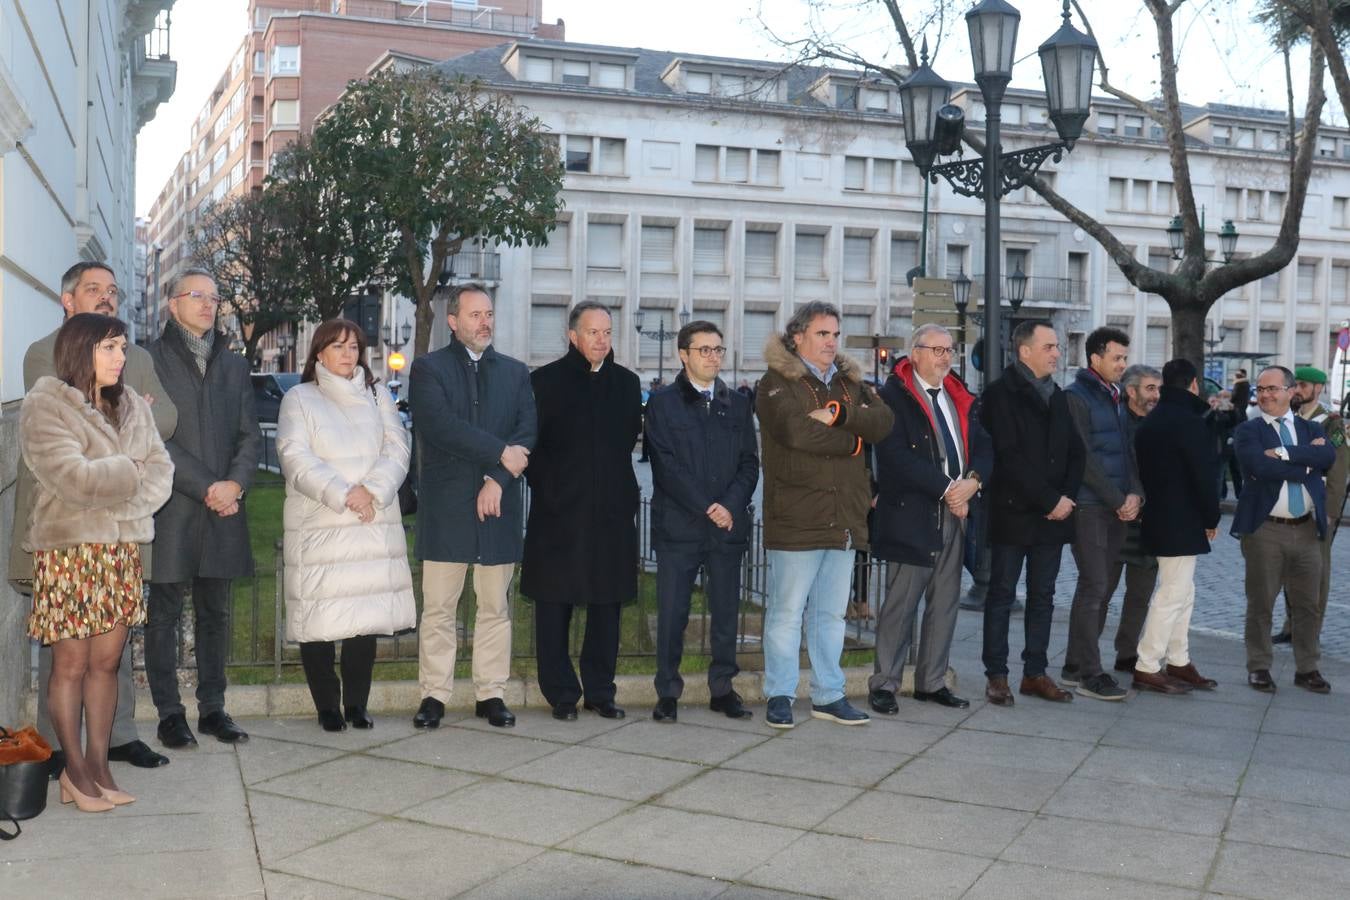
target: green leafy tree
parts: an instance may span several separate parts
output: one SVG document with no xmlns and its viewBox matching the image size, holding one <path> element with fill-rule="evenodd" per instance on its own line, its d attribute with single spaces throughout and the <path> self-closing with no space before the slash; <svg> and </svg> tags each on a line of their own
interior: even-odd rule
<svg viewBox="0 0 1350 900">
<path fill-rule="evenodd" d="M 313 141 L 316 151 L 326 154 L 353 206 L 382 215 L 391 243 L 384 246 L 384 274 L 393 287 L 416 300 L 416 354 L 428 350 L 432 321 L 432 302 L 444 261 L 472 239 L 515 246 L 544 244 L 559 212 L 562 177 L 555 140 L 506 95 L 485 90 L 479 83 L 452 78 L 434 68 L 409 71 L 386 71 L 349 86 L 345 94 L 316 127 Z"/>
</svg>

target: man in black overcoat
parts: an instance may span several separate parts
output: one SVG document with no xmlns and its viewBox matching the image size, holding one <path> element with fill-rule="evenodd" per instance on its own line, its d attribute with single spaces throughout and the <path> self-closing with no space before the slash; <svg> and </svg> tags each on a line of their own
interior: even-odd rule
<svg viewBox="0 0 1350 900">
<path fill-rule="evenodd" d="M 229 337 L 215 328 L 220 299 L 213 279 L 204 269 L 186 269 L 174 282 L 167 298 L 171 317 L 160 339 L 148 346 L 157 374 L 178 413 L 177 429 L 165 445 L 174 463 L 173 496 L 155 517 L 154 561 L 145 629 L 146 674 L 159 716 L 158 737 L 164 746 L 175 749 L 195 746 L 197 740 L 188 726 L 177 680 L 177 632 L 185 594 L 190 589 L 195 615 L 198 730 L 228 744 L 247 740 L 247 735 L 224 710 L 225 661 L 230 639 L 228 623 L 232 579 L 253 575 L 253 561 L 243 499 L 257 465 L 263 442 L 255 414 L 248 360 L 228 348 Z"/>
<path fill-rule="evenodd" d="M 1064 545 L 1075 539 L 1074 509 L 1085 466 L 1085 452 L 1064 393 L 1053 380 L 1060 356 L 1057 333 L 1049 321 L 1029 320 L 1019 324 L 1011 336 L 1017 359 L 983 393 L 979 418 L 993 440 L 995 462 L 987 497 L 991 554 L 991 579 L 984 612 L 983 657 L 987 679 L 986 698 L 994 705 L 1011 706 L 1014 700 L 1008 685 L 1008 632 L 1012 602 L 1024 563 L 1027 571 L 1027 596 L 1024 620 L 1025 644 L 1020 693 L 1064 703 L 1073 697 L 1045 674 L 1055 586 Z"/>
<path fill-rule="evenodd" d="M 538 417 L 538 438 L 525 476 L 532 490 L 522 566 L 521 592 L 535 604 L 535 637 L 540 689 L 558 720 L 575 720 L 577 701 L 606 718 L 622 718 L 625 712 L 615 704 L 615 680 L 621 604 L 634 600 L 637 592 L 638 540 L 636 520 L 640 496 L 630 457 L 641 429 L 641 391 L 638 376 L 613 361 L 611 316 L 604 304 L 583 300 L 569 314 L 569 347 L 564 357 L 534 371 L 531 376 Z M 569 658 L 568 637 L 572 613 L 575 606 L 586 607 L 586 626 L 580 657 L 580 682 Z"/>
<path fill-rule="evenodd" d="M 419 486 L 417 553 L 423 564 L 423 610 L 419 628 L 419 681 L 422 700 L 413 724 L 424 729 L 438 727 L 452 692 L 457 645 L 456 609 L 471 565 L 476 601 L 472 663 L 476 715 L 496 727 L 512 727 L 516 720 L 502 699 L 510 673 L 512 634 L 508 595 L 515 567 L 522 550 L 523 491 L 520 479 L 536 436 L 536 416 L 528 369 L 523 363 L 497 352 L 492 344 L 495 326 L 494 302 L 483 285 L 468 283 L 452 289 L 447 302 L 447 322 L 453 334 L 449 345 L 415 359 L 410 378 L 410 404 L 417 435 Z"/>
</svg>

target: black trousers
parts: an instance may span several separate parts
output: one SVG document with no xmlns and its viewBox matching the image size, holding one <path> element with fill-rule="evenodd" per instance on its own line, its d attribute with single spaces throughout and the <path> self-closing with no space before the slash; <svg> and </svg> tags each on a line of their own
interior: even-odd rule
<svg viewBox="0 0 1350 900">
<path fill-rule="evenodd" d="M 184 594 L 190 589 L 194 609 L 195 651 L 198 673 L 197 700 L 199 717 L 223 710 L 226 685 L 225 663 L 229 647 L 229 607 L 231 600 L 231 580 L 199 577 L 188 583 L 151 583 L 147 619 L 144 630 L 146 674 L 153 700 L 161 719 L 186 712 L 180 696 L 177 676 L 178 656 L 178 629 L 184 602 Z"/>
<path fill-rule="evenodd" d="M 576 704 L 584 697 L 587 703 L 598 704 L 613 701 L 617 692 L 614 681 L 619 643 L 621 604 L 598 604 L 585 606 L 586 617 L 583 642 L 579 658 L 580 682 L 572 665 L 569 653 L 569 633 L 574 607 L 568 604 L 535 602 L 535 636 L 539 686 L 542 694 L 550 705 Z"/>
<path fill-rule="evenodd" d="M 698 570 L 702 567 L 706 574 L 705 594 L 708 607 L 708 642 L 713 660 L 707 673 L 711 697 L 720 697 L 732 691 L 732 680 L 739 671 L 736 661 L 737 619 L 742 552 L 687 552 L 659 550 L 657 554 L 657 589 L 658 611 L 657 642 L 657 670 L 654 683 L 658 698 L 680 698 L 685 683 L 679 671 L 690 610 L 691 595 Z"/>
<path fill-rule="evenodd" d="M 1054 591 L 1063 549 L 1059 544 L 1020 546 L 993 544 L 991 548 L 991 579 L 984 610 L 983 633 L 983 659 L 987 677 L 1006 677 L 1009 673 L 1008 667 L 1010 615 L 1024 561 L 1026 566 L 1027 596 L 1024 617 L 1024 649 L 1022 655 L 1024 677 L 1032 678 L 1045 674 L 1053 610 Z"/>
<path fill-rule="evenodd" d="M 338 710 L 343 707 L 366 706 L 370 690 L 377 643 L 376 635 L 364 635 L 343 639 L 340 663 L 341 680 L 333 669 L 336 655 L 335 642 L 329 641 L 304 642 L 300 643 L 300 654 L 308 686 L 317 711 Z"/>
</svg>

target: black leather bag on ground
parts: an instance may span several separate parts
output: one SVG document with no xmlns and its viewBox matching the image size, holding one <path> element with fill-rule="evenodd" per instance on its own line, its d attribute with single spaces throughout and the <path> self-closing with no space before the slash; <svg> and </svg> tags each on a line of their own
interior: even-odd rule
<svg viewBox="0 0 1350 900">
<path fill-rule="evenodd" d="M 49 784 L 48 770 L 51 748 L 32 728 L 24 728 L 13 732 L 0 727 L 0 821 L 8 819 L 13 827 L 12 833 L 0 825 L 0 840 L 11 840 L 22 832 L 16 821 L 34 818 L 45 811 Z"/>
</svg>

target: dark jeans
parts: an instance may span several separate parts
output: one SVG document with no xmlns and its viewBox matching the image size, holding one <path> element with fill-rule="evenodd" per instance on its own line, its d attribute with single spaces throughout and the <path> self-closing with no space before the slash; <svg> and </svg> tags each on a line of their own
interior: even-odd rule
<svg viewBox="0 0 1350 900">
<path fill-rule="evenodd" d="M 583 642 L 579 658 L 580 682 L 569 655 L 569 633 L 574 607 L 570 604 L 535 602 L 535 637 L 540 691 L 550 705 L 575 704 L 584 696 L 586 701 L 594 705 L 614 700 L 616 690 L 614 680 L 619 641 L 621 604 L 599 604 L 584 607 L 586 614 Z"/>
<path fill-rule="evenodd" d="M 1156 557 L 1144 556 L 1140 562 L 1117 559 L 1111 568 L 1107 597 L 1113 596 L 1123 574 L 1125 582 L 1125 590 L 1120 613 L 1120 619 L 1114 641 L 1117 661 L 1128 661 L 1137 658 L 1137 650 L 1153 592 L 1157 584 L 1158 568 Z M 1104 603 L 1101 609 L 1101 624 L 1104 629 L 1108 606 Z"/>
<path fill-rule="evenodd" d="M 707 676 L 711 697 L 719 697 L 732 691 L 732 680 L 739 671 L 736 660 L 737 617 L 740 588 L 742 552 L 712 552 L 706 553 L 659 550 L 657 554 L 657 597 L 658 603 L 656 692 L 659 698 L 679 698 L 682 694 L 684 682 L 679 670 L 684 647 L 684 635 L 689 616 L 691 595 L 698 569 L 702 566 L 706 574 L 705 593 L 708 611 L 708 642 L 712 657 Z"/>
<path fill-rule="evenodd" d="M 375 635 L 363 635 L 343 639 L 340 663 L 341 681 L 333 670 L 336 654 L 335 643 L 331 641 L 301 642 L 300 654 L 308 685 L 317 711 L 337 710 L 341 707 L 365 707 L 368 700 L 376 651 L 377 639 Z"/>
<path fill-rule="evenodd" d="M 228 624 L 231 580 L 227 579 L 197 578 L 191 582 L 173 584 L 151 583 L 146 621 L 144 630 L 146 672 L 153 700 L 161 719 L 186 712 L 180 697 L 177 675 L 178 657 L 178 628 L 182 612 L 184 595 L 190 588 L 195 616 L 195 651 L 198 673 L 196 695 L 199 717 L 223 710 L 226 685 L 225 662 L 229 638 Z"/>
<path fill-rule="evenodd" d="M 1047 663 L 1047 653 L 1053 610 L 1054 588 L 1061 561 L 1062 544 L 1019 546 L 991 544 L 991 578 L 984 611 L 983 636 L 983 659 L 987 677 L 1006 677 L 1008 673 L 1008 632 L 1012 607 L 1024 561 L 1027 569 L 1027 592 L 1024 619 L 1025 647 L 1022 656 L 1024 677 L 1030 678 L 1045 674 Z"/>
<path fill-rule="evenodd" d="M 1076 671 L 1082 679 L 1102 673 L 1100 643 L 1105 609 L 1111 595 L 1110 570 L 1116 561 L 1125 538 L 1127 525 L 1118 518 L 1115 510 L 1099 505 L 1082 505 L 1075 513 L 1075 540 L 1071 549 L 1080 575 L 1072 601 L 1064 668 Z"/>
</svg>

